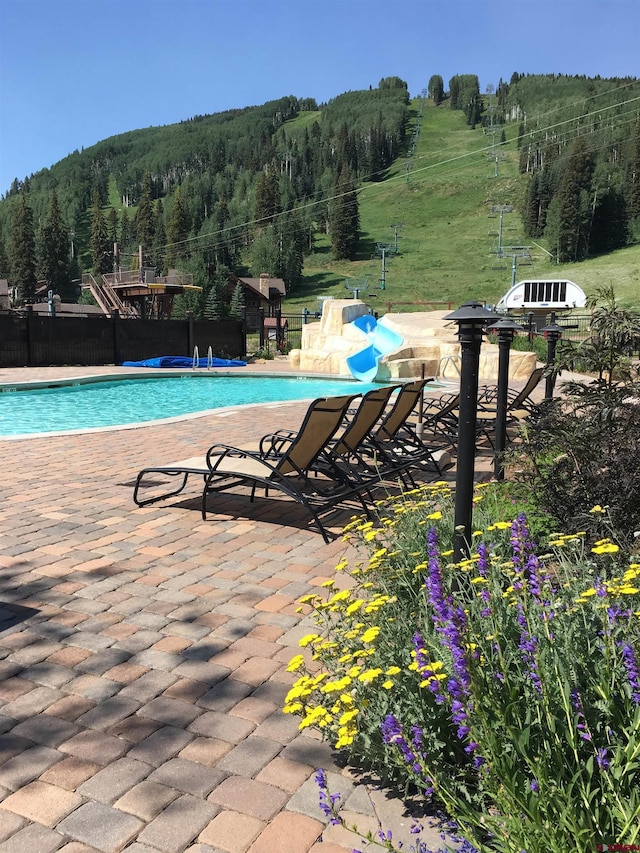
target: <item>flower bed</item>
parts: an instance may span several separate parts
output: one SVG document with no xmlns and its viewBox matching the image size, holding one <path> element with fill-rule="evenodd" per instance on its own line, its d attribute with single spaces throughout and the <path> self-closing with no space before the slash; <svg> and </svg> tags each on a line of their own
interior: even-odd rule
<svg viewBox="0 0 640 853">
<path fill-rule="evenodd" d="M 610 538 L 590 543 L 583 532 L 552 536 L 542 549 L 532 542 L 525 513 L 496 521 L 483 507 L 481 490 L 478 494 L 470 559 L 452 565 L 453 510 L 449 487 L 443 483 L 422 487 L 380 507 L 380 524 L 355 520 L 345 534 L 359 543 L 362 563 L 338 566 L 336 578 L 326 584 L 325 594 L 302 599 L 312 612 L 318 629 L 301 640 L 302 651 L 288 666 L 300 675 L 288 694 L 285 711 L 301 715 L 301 727 L 315 726 L 353 761 L 366 764 L 405 790 L 418 788 L 427 801 L 453 819 L 470 850 L 539 853 L 595 850 L 597 844 L 640 843 L 640 563 L 631 561 Z"/>
</svg>

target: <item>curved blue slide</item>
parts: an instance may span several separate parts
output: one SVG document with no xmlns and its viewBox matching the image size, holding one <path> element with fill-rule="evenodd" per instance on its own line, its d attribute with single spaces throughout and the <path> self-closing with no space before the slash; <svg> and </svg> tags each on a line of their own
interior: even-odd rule
<svg viewBox="0 0 640 853">
<path fill-rule="evenodd" d="M 378 323 L 375 317 L 371 315 L 365 315 L 355 319 L 351 324 L 365 333 L 369 340 L 369 345 L 345 360 L 353 378 L 363 382 L 370 382 L 374 381 L 378 371 L 378 364 L 381 358 L 399 347 L 403 344 L 403 338 L 396 332 Z"/>
</svg>

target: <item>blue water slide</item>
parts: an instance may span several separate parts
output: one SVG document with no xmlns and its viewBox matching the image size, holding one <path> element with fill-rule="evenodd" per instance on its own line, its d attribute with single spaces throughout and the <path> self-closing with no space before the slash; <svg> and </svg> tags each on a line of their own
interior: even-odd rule
<svg viewBox="0 0 640 853">
<path fill-rule="evenodd" d="M 399 347 L 403 344 L 403 338 L 396 332 L 377 322 L 376 318 L 371 315 L 365 315 L 355 319 L 352 324 L 366 335 L 369 340 L 369 345 L 346 359 L 347 365 L 353 377 L 361 382 L 370 382 L 374 381 L 378 371 L 378 365 L 381 358 Z"/>
</svg>

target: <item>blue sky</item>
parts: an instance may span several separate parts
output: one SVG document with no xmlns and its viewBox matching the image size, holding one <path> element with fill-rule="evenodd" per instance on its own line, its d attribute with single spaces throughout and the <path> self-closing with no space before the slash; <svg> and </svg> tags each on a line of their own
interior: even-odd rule
<svg viewBox="0 0 640 853">
<path fill-rule="evenodd" d="M 433 74 L 440 74 L 446 85 L 453 74 L 477 73 L 482 88 L 510 78 L 513 72 L 583 74 L 589 76 L 639 76 L 640 0 L 0 0 L 0 194 L 6 192 L 15 176 L 20 179 L 63 158 L 67 154 L 118 133 L 137 128 L 172 123 L 197 115 L 256 104 L 287 95 L 326 101 L 345 91 L 375 87 L 382 77 L 396 75 L 407 81 L 411 95 L 419 95 Z"/>
</svg>

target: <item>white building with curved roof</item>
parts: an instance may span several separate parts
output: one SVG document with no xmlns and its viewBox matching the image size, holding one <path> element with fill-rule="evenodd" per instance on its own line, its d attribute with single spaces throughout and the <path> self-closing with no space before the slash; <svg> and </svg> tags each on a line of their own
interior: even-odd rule
<svg viewBox="0 0 640 853">
<path fill-rule="evenodd" d="M 572 281 L 565 279 L 531 279 L 518 282 L 498 301 L 496 308 L 498 312 L 519 311 L 531 311 L 538 313 L 544 311 L 570 310 L 576 308 L 584 308 L 586 304 L 586 295 L 578 285 Z"/>
</svg>

